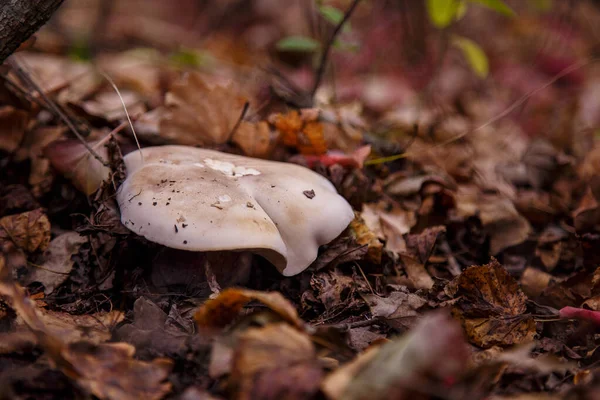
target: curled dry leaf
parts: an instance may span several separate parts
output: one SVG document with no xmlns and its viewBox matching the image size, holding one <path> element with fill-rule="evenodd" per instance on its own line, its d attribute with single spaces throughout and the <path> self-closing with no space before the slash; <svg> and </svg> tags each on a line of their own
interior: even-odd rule
<svg viewBox="0 0 600 400">
<path fill-rule="evenodd" d="M 50 242 L 50 223 L 47 217 L 40 208 L 29 212 L 4 217 L 0 219 L 0 243 L 7 241 L 14 243 L 14 245 L 23 250 L 31 253 L 40 250 L 45 250 L 48 246 Z"/>
<path fill-rule="evenodd" d="M 236 387 L 237 399 L 301 399 L 309 398 L 318 391 L 323 371 L 317 360 L 313 343 L 308 335 L 284 323 L 274 323 L 261 328 L 251 328 L 240 334 L 237 347 L 234 353 L 230 382 Z"/>
<path fill-rule="evenodd" d="M 453 309 L 453 314 L 460 320 L 471 343 L 484 348 L 496 345 L 504 346 L 532 341 L 536 333 L 536 326 L 533 317 L 526 314 L 526 297 L 519 287 L 518 284 L 495 259 L 491 263 L 481 266 L 473 266 L 465 270 L 457 279 L 457 291 L 455 296 L 458 300 Z"/>
<path fill-rule="evenodd" d="M 460 325 L 443 313 L 437 312 L 425 316 L 412 331 L 399 339 L 368 350 L 350 363 L 338 369 L 326 377 L 322 385 L 322 389 L 329 399 L 335 400 L 342 399 L 358 400 L 375 399 L 406 399 L 415 398 L 415 390 L 425 390 L 430 385 L 454 381 L 464 373 L 468 365 L 469 353 Z"/>
<path fill-rule="evenodd" d="M 44 149 L 44 155 L 49 159 L 52 166 L 72 182 L 76 188 L 85 194 L 90 195 L 96 191 L 101 185 L 104 180 L 108 179 L 111 170 L 90 154 L 83 144 L 76 140 L 55 141 Z M 108 160 L 108 153 L 104 144 L 106 143 L 105 138 L 97 141 L 88 143 L 104 160 Z"/>
<path fill-rule="evenodd" d="M 168 109 L 160 122 L 160 128 L 161 136 L 176 144 L 193 145 L 212 145 L 226 143 L 235 125 L 240 118 L 246 101 L 240 94 L 233 89 L 231 85 L 210 87 L 198 73 L 186 73 L 182 78 L 173 84 L 166 96 L 165 102 Z"/>
<path fill-rule="evenodd" d="M 8 152 L 14 152 L 22 143 L 29 118 L 27 112 L 16 109 L 11 106 L 2 106 L 0 109 L 0 150 Z"/>
<path fill-rule="evenodd" d="M 44 285 L 44 294 L 50 294 L 67 279 L 74 263 L 71 261 L 71 257 L 76 254 L 83 243 L 87 242 L 87 238 L 75 232 L 67 232 L 53 239 L 44 253 L 43 257 L 36 265 L 32 265 L 30 272 L 25 279 L 25 284 L 29 284 L 34 282 L 38 282 Z"/>
<path fill-rule="evenodd" d="M 293 305 L 278 292 L 265 292 L 235 288 L 231 288 L 222 291 L 216 298 L 209 300 L 201 306 L 194 316 L 196 323 L 200 329 L 217 329 L 225 327 L 229 324 L 237 317 L 244 306 L 251 301 L 257 301 L 265 305 L 270 309 L 281 317 L 285 321 L 296 327 L 301 329 L 304 325 Z"/>
</svg>

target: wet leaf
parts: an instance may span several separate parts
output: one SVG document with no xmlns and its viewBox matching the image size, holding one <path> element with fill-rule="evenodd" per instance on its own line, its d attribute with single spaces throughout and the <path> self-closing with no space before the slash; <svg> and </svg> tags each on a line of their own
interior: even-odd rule
<svg viewBox="0 0 600 400">
<path fill-rule="evenodd" d="M 511 345 L 531 341 L 536 333 L 536 327 L 533 317 L 526 315 L 526 297 L 519 287 L 517 283 L 497 261 L 493 260 L 490 264 L 479 266 L 473 266 L 465 270 L 457 279 L 458 286 L 456 296 L 459 300 L 453 308 L 453 314 L 460 320 L 471 343 L 484 348 L 496 345 Z"/>
</svg>

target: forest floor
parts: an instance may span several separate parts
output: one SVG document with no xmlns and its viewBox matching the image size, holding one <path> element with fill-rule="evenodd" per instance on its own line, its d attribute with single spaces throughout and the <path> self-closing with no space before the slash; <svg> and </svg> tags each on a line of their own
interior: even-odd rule
<svg viewBox="0 0 600 400">
<path fill-rule="evenodd" d="M 600 157 L 600 70 L 595 62 L 600 36 L 600 8 L 596 2 L 507 1 L 508 10 L 483 7 L 500 1 L 468 1 L 465 15 L 441 29 L 433 10 L 416 1 L 327 1 L 319 8 L 310 1 L 190 1 L 66 1 L 29 47 L 14 54 L 0 71 L 0 399 L 333 399 L 600 399 Z M 253 231 L 210 230 L 214 237 L 238 238 L 241 251 L 193 252 L 168 248 L 135 233 L 122 223 L 117 190 L 127 175 L 122 157 L 141 148 L 168 144 L 191 146 L 304 166 L 327 178 L 353 209 L 355 218 L 336 239 L 320 247 L 318 257 L 300 273 L 285 277 L 265 257 L 241 252 Z M 340 223 L 335 212 L 304 211 L 309 224 L 285 244 L 303 254 L 304 234 Z M 198 195 L 212 194 L 213 186 L 202 186 Z M 304 190 L 310 202 L 316 191 Z"/>
</svg>

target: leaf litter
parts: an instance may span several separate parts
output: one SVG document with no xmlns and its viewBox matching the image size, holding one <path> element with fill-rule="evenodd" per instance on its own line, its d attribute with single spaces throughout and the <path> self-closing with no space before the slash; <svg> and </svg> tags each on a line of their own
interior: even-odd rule
<svg viewBox="0 0 600 400">
<path fill-rule="evenodd" d="M 0 392 L 12 398 L 43 398 L 160 399 L 372 399 L 544 399 L 597 397 L 600 306 L 600 208 L 599 153 L 600 103 L 595 95 L 600 71 L 592 62 L 598 36 L 592 28 L 600 19 L 598 5 L 583 1 L 568 7 L 553 1 L 549 11 L 511 2 L 515 16 L 495 15 L 492 2 L 469 2 L 466 14 L 452 24 L 453 37 L 431 25 L 424 5 L 327 1 L 324 7 L 342 16 L 351 8 L 350 24 L 341 30 L 315 7 L 264 0 L 237 7 L 241 2 L 184 2 L 176 7 L 164 2 L 123 0 L 105 14 L 75 2 L 66 2 L 32 48 L 18 52 L 0 73 Z M 260 255 L 223 252 L 199 254 L 160 247 L 122 226 L 115 196 L 125 172 L 121 156 L 136 150 L 138 138 L 142 147 L 164 144 L 188 145 L 305 166 L 327 178 L 354 208 L 355 218 L 338 238 L 321 247 L 318 258 L 301 274 L 284 278 Z M 487 77 L 477 76 L 456 48 L 443 45 L 459 37 L 477 44 L 487 58 Z M 320 55 L 276 46 L 282 39 L 298 37 L 317 43 L 320 52 L 336 31 L 325 65 L 315 65 Z M 310 201 L 319 191 L 308 186 L 300 191 Z M 185 228 L 185 217 L 179 216 L 172 235 Z M 118 95 L 102 74 L 108 74 L 120 90 Z"/>
</svg>

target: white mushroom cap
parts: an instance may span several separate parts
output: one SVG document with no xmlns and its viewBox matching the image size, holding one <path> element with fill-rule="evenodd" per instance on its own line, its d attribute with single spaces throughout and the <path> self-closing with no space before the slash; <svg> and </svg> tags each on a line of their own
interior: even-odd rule
<svg viewBox="0 0 600 400">
<path fill-rule="evenodd" d="M 354 216 L 352 208 L 336 191 L 333 185 L 325 178 L 304 167 L 292 164 L 268 161 L 191 147 L 174 145 L 143 148 L 143 159 L 138 150 L 124 157 L 128 175 L 117 194 L 122 223 L 134 232 L 154 242 L 173 248 L 195 251 L 249 250 L 264 256 L 286 276 L 297 274 L 307 268 L 316 258 L 319 246 L 330 242 L 346 228 Z"/>
</svg>

